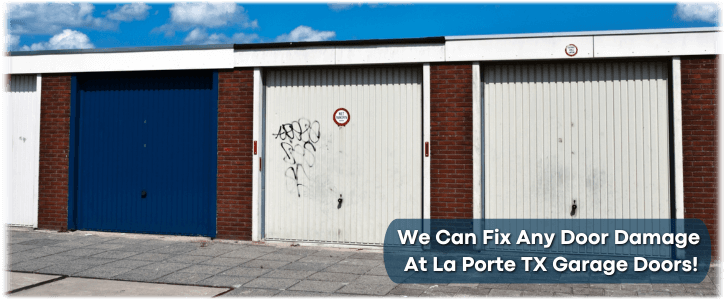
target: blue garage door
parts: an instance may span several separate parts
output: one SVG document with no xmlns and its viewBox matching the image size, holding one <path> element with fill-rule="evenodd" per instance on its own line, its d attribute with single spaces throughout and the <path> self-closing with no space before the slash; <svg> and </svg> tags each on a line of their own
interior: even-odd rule
<svg viewBox="0 0 726 300">
<path fill-rule="evenodd" d="M 215 236 L 216 218 L 217 73 L 212 71 L 175 71 L 171 72 L 134 72 L 85 74 L 74 77 L 73 91 L 71 181 L 71 198 L 69 210 L 69 228 L 84 230 Z"/>
</svg>

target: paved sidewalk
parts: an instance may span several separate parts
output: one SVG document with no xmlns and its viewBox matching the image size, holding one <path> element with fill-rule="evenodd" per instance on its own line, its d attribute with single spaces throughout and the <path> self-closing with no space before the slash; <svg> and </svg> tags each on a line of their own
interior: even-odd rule
<svg viewBox="0 0 726 300">
<path fill-rule="evenodd" d="M 293 246 L 289 244 L 261 245 L 245 242 L 214 240 L 203 238 L 88 232 L 79 231 L 63 233 L 15 228 L 8 228 L 8 271 L 71 276 L 54 284 L 61 286 L 76 282 L 95 282 L 77 278 L 171 284 L 204 287 L 232 288 L 221 297 L 248 296 L 335 296 L 353 295 L 376 296 L 643 296 L 718 296 L 718 272 L 712 267 L 704 281 L 699 284 L 396 284 L 388 278 L 383 262 L 383 255 L 380 250 L 367 250 Z"/>
</svg>

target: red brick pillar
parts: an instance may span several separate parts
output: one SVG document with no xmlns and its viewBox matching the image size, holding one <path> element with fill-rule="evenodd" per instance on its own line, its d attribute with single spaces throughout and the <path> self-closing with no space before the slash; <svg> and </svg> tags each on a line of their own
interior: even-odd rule
<svg viewBox="0 0 726 300">
<path fill-rule="evenodd" d="M 67 230 L 68 214 L 68 187 L 70 124 L 71 76 L 67 74 L 53 75 L 42 74 L 41 100 L 39 162 L 38 213 L 38 228 L 63 231 Z"/>
<path fill-rule="evenodd" d="M 217 185 L 217 238 L 230 239 L 251 240 L 252 232 L 252 179 L 253 131 L 253 69 L 248 69 L 219 70 L 218 130 Z"/>
<path fill-rule="evenodd" d="M 472 63 L 457 63 L 455 64 L 432 64 L 430 69 L 431 87 L 431 151 L 431 219 L 462 219 L 473 218 L 472 204 L 473 194 L 473 168 L 472 147 L 473 143 L 472 112 Z"/>
<path fill-rule="evenodd" d="M 682 124 L 683 142 L 683 169 L 685 218 L 694 218 L 701 219 L 709 229 L 714 259 L 718 259 L 718 200 L 717 191 L 718 181 L 717 177 L 718 155 L 717 109 L 718 97 L 718 56 L 713 56 L 681 57 Z"/>
</svg>

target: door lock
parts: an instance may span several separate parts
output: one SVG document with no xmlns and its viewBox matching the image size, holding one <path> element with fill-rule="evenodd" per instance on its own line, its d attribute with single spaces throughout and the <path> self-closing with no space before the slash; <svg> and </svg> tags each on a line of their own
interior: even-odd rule
<svg viewBox="0 0 726 300">
<path fill-rule="evenodd" d="M 340 209 L 342 205 L 343 200 L 342 195 L 341 193 L 340 196 L 338 199 L 338 209 Z"/>
<path fill-rule="evenodd" d="M 576 202 L 576 200 L 573 200 L 573 203 L 571 209 L 570 216 L 574 216 L 576 212 L 577 207 Z"/>
<path fill-rule="evenodd" d="M 147 194 L 148 193 L 144 190 L 142 190 L 141 194 L 141 198 L 146 198 Z"/>
</svg>

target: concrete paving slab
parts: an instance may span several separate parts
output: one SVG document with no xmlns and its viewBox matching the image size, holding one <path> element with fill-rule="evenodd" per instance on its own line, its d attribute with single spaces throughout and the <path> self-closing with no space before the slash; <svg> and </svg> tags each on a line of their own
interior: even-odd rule
<svg viewBox="0 0 726 300">
<path fill-rule="evenodd" d="M 7 249 L 8 252 L 6 253 L 14 253 L 21 252 L 36 248 L 41 247 L 38 245 L 22 245 L 18 244 L 16 245 L 10 245 Z"/>
<path fill-rule="evenodd" d="M 74 278 L 75 277 L 97 278 L 102 279 L 110 279 L 118 275 L 128 272 L 132 270 L 131 268 L 123 268 L 109 267 L 103 266 L 96 267 L 89 269 L 73 274 Z"/>
<path fill-rule="evenodd" d="M 304 257 L 304 256 L 300 255 L 282 254 L 275 252 L 273 252 L 260 257 L 257 259 L 264 260 L 277 261 L 292 262 L 296 261 Z"/>
<path fill-rule="evenodd" d="M 355 274 L 337 273 L 325 272 L 319 272 L 312 275 L 307 278 L 309 280 L 324 281 L 341 282 L 348 283 L 352 282 L 356 279 L 362 275 Z"/>
<path fill-rule="evenodd" d="M 139 268 L 140 269 L 147 270 L 161 271 L 165 272 L 169 272 L 169 273 L 181 270 L 192 266 L 192 264 L 174 263 L 158 262 L 152 264 L 146 265 Z"/>
<path fill-rule="evenodd" d="M 86 246 L 84 247 L 87 248 L 99 249 L 112 250 L 116 250 L 120 248 L 125 247 L 126 246 L 122 244 L 106 243 L 101 243 L 99 244 L 94 244 Z"/>
<path fill-rule="evenodd" d="M 461 287 L 457 293 L 457 295 L 482 296 L 485 296 L 489 294 L 491 290 L 491 288 L 487 288 L 476 286 L 478 287 Z"/>
<path fill-rule="evenodd" d="M 81 258 L 81 257 L 76 256 L 72 256 L 60 254 L 53 254 L 55 255 L 51 255 L 37 258 L 33 259 L 34 261 L 45 262 L 49 262 L 57 264 L 60 263 L 69 263 L 73 261 L 75 261 Z"/>
<path fill-rule="evenodd" d="M 207 278 L 213 276 L 209 274 L 196 273 L 176 272 L 154 280 L 154 282 L 161 283 L 186 284 L 194 284 L 198 282 Z"/>
<path fill-rule="evenodd" d="M 17 263 L 10 265 L 9 270 L 14 271 L 28 272 L 32 272 L 54 265 L 54 263 L 52 262 L 44 262 L 34 261 L 30 260 L 32 261 L 26 261 Z"/>
<path fill-rule="evenodd" d="M 371 270 L 375 266 L 358 265 L 342 264 L 338 263 L 330 266 L 323 270 L 324 272 L 341 273 L 356 274 L 361 275 Z"/>
<path fill-rule="evenodd" d="M 125 297 L 143 296 L 152 297 L 156 296 L 179 297 L 212 297 L 228 290 L 224 288 L 216 288 L 162 284 L 131 282 L 107 280 L 78 278 L 67 278 L 13 294 L 13 296 L 56 297 L 102 296 Z"/>
<path fill-rule="evenodd" d="M 128 259 L 137 260 L 149 261 L 153 261 L 158 262 L 166 260 L 174 256 L 170 254 L 150 253 L 143 253 L 134 256 L 128 257 Z"/>
<path fill-rule="evenodd" d="M 341 282 L 321 281 L 303 280 L 289 288 L 289 290 L 296 291 L 321 292 L 319 293 L 332 293 L 336 291 L 347 284 Z"/>
<path fill-rule="evenodd" d="M 229 292 L 224 294 L 219 297 L 268 297 L 273 296 L 281 292 L 280 290 L 263 289 L 251 288 L 238 288 L 240 289 L 235 289 Z"/>
<path fill-rule="evenodd" d="M 199 244 L 193 243 L 177 243 L 170 245 L 166 245 L 160 248 L 154 249 L 147 252 L 151 253 L 175 254 L 187 253 L 196 250 L 200 247 Z"/>
<path fill-rule="evenodd" d="M 157 271 L 151 270 L 133 269 L 131 271 L 114 276 L 112 279 L 124 280 L 131 281 L 147 282 L 151 282 L 154 280 L 172 273 L 167 271 Z"/>
<path fill-rule="evenodd" d="M 300 281 L 296 279 L 269 278 L 257 278 L 245 284 L 244 287 L 251 288 L 274 289 L 286 289 Z"/>
<path fill-rule="evenodd" d="M 351 259 L 356 259 L 371 260 L 375 260 L 382 261 L 383 259 L 383 253 L 356 253 L 348 257 Z"/>
<path fill-rule="evenodd" d="M 283 266 L 279 268 L 282 269 L 289 270 L 312 271 L 316 271 L 314 272 L 320 271 L 333 264 L 323 263 L 307 263 L 301 262 L 297 261 L 299 262 L 293 262 Z"/>
<path fill-rule="evenodd" d="M 7 286 L 6 291 L 12 291 L 21 288 L 29 286 L 53 279 L 59 278 L 62 276 L 53 275 L 35 274 L 29 273 L 7 272 Z"/>
<path fill-rule="evenodd" d="M 73 261 L 70 263 L 77 264 L 98 265 L 106 264 L 112 262 L 116 261 L 117 259 L 102 258 L 86 257 L 79 257 L 79 259 Z"/>
<path fill-rule="evenodd" d="M 126 258 L 139 254 L 139 252 L 130 252 L 118 251 L 110 250 L 112 251 L 108 251 L 93 255 L 91 257 L 99 258 L 103 258 L 120 259 Z"/>
<path fill-rule="evenodd" d="M 167 262 L 183 263 L 192 264 L 196 264 L 213 258 L 206 256 L 195 256 L 183 254 L 182 254 L 180 255 L 173 256 L 165 260 Z"/>
<path fill-rule="evenodd" d="M 337 263 L 344 259 L 343 257 L 334 257 L 320 256 L 311 255 L 304 257 L 296 261 L 296 263 L 313 263 L 328 264 L 328 265 Z"/>
<path fill-rule="evenodd" d="M 234 276 L 253 277 L 257 277 L 270 272 L 274 269 L 254 268 L 236 267 L 221 273 L 219 274 L 223 275 Z"/>
<path fill-rule="evenodd" d="M 40 238 L 42 239 L 34 239 L 26 241 L 17 244 L 24 245 L 28 245 L 45 246 L 49 246 L 61 243 L 63 242 L 62 240 L 52 239 Z"/>
<path fill-rule="evenodd" d="M 119 260 L 102 265 L 108 267 L 123 268 L 127 268 L 134 269 L 154 263 L 155 262 L 149 261 L 134 260 L 126 259 L 121 259 L 123 260 Z"/>
<path fill-rule="evenodd" d="M 325 293 L 301 291 L 284 290 L 274 296 L 275 297 L 316 297 L 314 298 L 321 297 L 329 297 L 333 294 Z"/>
<path fill-rule="evenodd" d="M 105 252 L 109 251 L 104 249 L 88 248 L 75 248 L 77 249 L 72 249 L 68 251 L 63 252 L 64 255 L 79 256 L 91 256 Z"/>
<path fill-rule="evenodd" d="M 243 267 L 252 268 L 264 268 L 266 269 L 279 268 L 288 264 L 290 264 L 288 262 L 284 261 L 264 260 L 260 259 L 254 259 L 256 260 L 251 260 L 240 265 Z"/>
<path fill-rule="evenodd" d="M 246 250 L 238 250 L 229 252 L 222 255 L 219 257 L 230 258 L 235 258 L 254 259 L 263 256 L 267 254 L 267 252 L 256 251 L 252 251 L 248 250 L 244 249 Z"/>
<path fill-rule="evenodd" d="M 386 284 L 371 284 L 351 283 L 336 291 L 336 294 L 346 294 L 369 295 L 376 295 L 380 296 L 385 295 L 397 286 L 396 285 Z"/>
<path fill-rule="evenodd" d="M 202 247 L 192 251 L 185 253 L 189 255 L 208 256 L 216 257 L 233 251 L 232 249 L 228 248 L 218 248 L 206 247 Z"/>
<path fill-rule="evenodd" d="M 67 275 L 69 276 L 79 272 L 87 270 L 96 267 L 93 265 L 85 264 L 67 263 L 62 264 L 57 264 L 35 271 L 38 273 L 48 274 L 63 275 Z"/>
<path fill-rule="evenodd" d="M 396 295 L 412 297 L 417 297 L 423 294 L 424 290 L 420 289 L 413 289 L 407 288 L 402 285 L 399 285 L 393 289 L 387 294 L 390 295 Z M 487 293 L 489 292 L 487 289 Z M 465 294 L 468 295 L 470 294 Z"/>
<path fill-rule="evenodd" d="M 275 278 L 298 279 L 303 279 L 315 273 L 314 271 L 310 271 L 288 270 L 282 270 L 278 269 L 263 275 L 260 277 L 267 278 Z"/>
<path fill-rule="evenodd" d="M 205 279 L 197 283 L 199 285 L 209 286 L 222 287 L 238 288 L 250 281 L 254 279 L 254 277 L 229 276 L 224 275 L 215 275 Z"/>
<path fill-rule="evenodd" d="M 181 270 L 180 272 L 195 273 L 214 275 L 215 275 L 222 272 L 232 268 L 233 267 L 225 266 L 202 265 L 193 265 L 189 267 Z"/>
<path fill-rule="evenodd" d="M 363 275 L 356 279 L 353 283 L 370 284 L 392 284 L 397 285 L 387 276 L 379 276 Z M 439 285 L 439 289 L 443 288 L 443 286 Z M 456 287 L 457 289 L 458 291 L 458 287 Z"/>
<path fill-rule="evenodd" d="M 208 259 L 200 262 L 197 264 L 210 265 L 220 266 L 235 267 L 241 265 L 249 261 L 249 259 L 235 258 L 213 257 L 215 258 Z M 205 257 L 210 258 L 207 256 L 202 256 Z"/>
</svg>

